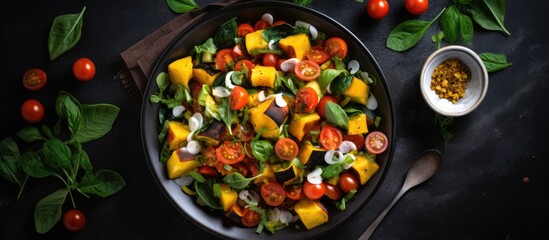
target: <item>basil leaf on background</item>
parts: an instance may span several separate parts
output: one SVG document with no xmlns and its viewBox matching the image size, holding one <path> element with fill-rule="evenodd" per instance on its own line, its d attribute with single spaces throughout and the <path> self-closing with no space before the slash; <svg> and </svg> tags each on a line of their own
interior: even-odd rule
<svg viewBox="0 0 549 240">
<path fill-rule="evenodd" d="M 468 16 L 460 13 L 459 21 L 459 25 L 461 36 L 464 42 L 467 43 L 471 41 L 473 37 L 474 31 L 473 24 L 471 18 Z"/>
<path fill-rule="evenodd" d="M 60 91 L 56 100 L 56 112 L 61 119 L 67 119 L 69 131 L 74 135 L 72 136 L 76 135 L 81 127 L 83 119 L 82 113 L 83 113 L 82 107 L 80 103 L 73 96 L 68 93 L 64 91 Z"/>
<path fill-rule="evenodd" d="M 71 152 L 70 148 L 66 145 L 59 139 L 55 138 L 47 141 L 43 144 L 43 152 L 45 160 L 46 166 L 56 171 L 66 169 L 70 169 L 72 165 L 71 164 Z"/>
<path fill-rule="evenodd" d="M 48 44 L 48 48 L 51 61 L 58 57 L 74 47 L 81 37 L 81 32 L 83 24 L 83 16 L 86 8 L 85 5 L 80 13 L 60 15 L 55 18 L 49 33 Z"/>
<path fill-rule="evenodd" d="M 36 127 L 24 127 L 24 128 L 17 132 L 16 135 L 22 140 L 26 142 L 31 143 L 40 140 L 46 140 L 46 139 L 40 132 Z"/>
<path fill-rule="evenodd" d="M 460 13 L 458 9 L 455 5 L 451 5 L 445 9 L 442 15 L 441 15 L 439 23 L 441 28 L 444 33 L 444 37 L 445 41 L 451 44 L 457 41 L 460 31 L 460 26 L 459 28 L 460 20 Z"/>
<path fill-rule="evenodd" d="M 21 188 L 25 177 L 22 173 L 20 163 L 20 153 L 18 147 L 16 143 L 12 138 L 9 137 L 4 139 L 0 143 L 0 175 L 9 182 L 18 184 Z"/>
<path fill-rule="evenodd" d="M 429 22 L 420 20 L 406 20 L 400 24 L 395 27 L 390 33 L 385 46 L 395 51 L 404 51 L 409 49 L 415 45 L 422 37 L 426 31 L 431 25 L 434 21 Z"/>
<path fill-rule="evenodd" d="M 205 183 L 201 183 L 197 181 L 193 181 L 196 192 L 197 193 L 199 198 L 210 207 L 213 209 L 222 209 L 222 207 L 220 204 L 218 199 L 213 196 L 213 183 L 211 179 L 208 179 Z"/>
<path fill-rule="evenodd" d="M 484 53 L 480 53 L 479 56 L 483 62 L 488 72 L 493 72 L 501 70 L 506 68 L 512 65 L 512 63 L 507 62 L 506 56 L 504 54 Z"/>
<path fill-rule="evenodd" d="M 198 8 L 200 6 L 193 0 L 166 0 L 166 2 L 171 10 L 177 13 L 186 13 L 190 11 Z"/>
<path fill-rule="evenodd" d="M 81 192 L 94 194 L 101 197 L 107 197 L 121 190 L 126 184 L 125 180 L 118 173 L 114 171 L 105 169 L 101 169 L 96 172 L 94 176 L 92 181 L 86 185 L 78 188 Z"/>
<path fill-rule="evenodd" d="M 51 175 L 52 172 L 46 168 L 46 167 L 43 163 L 41 158 L 39 154 L 32 152 L 28 151 L 21 155 L 21 165 L 23 169 L 28 175 L 33 177 L 36 178 L 43 178 Z"/>
<path fill-rule="evenodd" d="M 511 35 L 509 31 L 505 28 L 504 24 L 505 10 L 505 0 L 478 0 L 472 2 L 472 6 L 471 13 L 474 21 L 483 28 L 489 30 L 495 31 L 499 31 L 503 32 L 507 36 Z"/>
<path fill-rule="evenodd" d="M 66 197 L 69 192 L 69 188 L 63 188 L 45 197 L 37 203 L 34 213 L 35 225 L 36 231 L 42 234 L 47 232 L 61 219 L 62 207 Z"/>
<path fill-rule="evenodd" d="M 111 130 L 114 123 L 119 113 L 120 109 L 114 105 L 106 104 L 83 104 L 82 107 L 83 112 L 82 125 L 78 132 L 73 136 L 77 141 L 81 143 L 85 143 L 99 138 L 103 136 Z"/>
</svg>

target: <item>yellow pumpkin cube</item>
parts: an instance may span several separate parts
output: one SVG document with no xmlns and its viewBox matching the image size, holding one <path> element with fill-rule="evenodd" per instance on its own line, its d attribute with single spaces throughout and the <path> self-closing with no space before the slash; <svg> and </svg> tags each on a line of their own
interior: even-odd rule
<svg viewBox="0 0 549 240">
<path fill-rule="evenodd" d="M 276 78 L 276 67 L 256 65 L 252 70 L 250 81 L 251 81 L 252 86 L 256 87 L 260 86 L 273 88 L 274 90 L 274 86 Z"/>
<path fill-rule="evenodd" d="M 250 33 L 246 34 L 245 37 L 245 43 L 248 54 L 249 53 L 253 55 L 256 55 L 257 50 L 267 49 L 268 47 L 268 43 L 264 38 L 263 40 L 262 34 L 263 30 L 257 30 L 257 31 Z"/>
<path fill-rule="evenodd" d="M 367 133 L 369 131 L 367 125 L 367 117 L 365 113 L 359 113 L 361 114 L 356 114 L 351 117 L 348 122 L 348 129 L 347 134 L 350 135 L 354 135 Z"/>
<path fill-rule="evenodd" d="M 187 89 L 190 90 L 188 84 L 190 80 L 193 76 L 193 67 L 192 58 L 191 56 L 187 56 L 187 57 L 177 60 L 173 62 L 168 65 L 168 74 L 170 78 L 170 81 L 174 84 L 180 84 Z"/>
<path fill-rule="evenodd" d="M 367 102 L 369 93 L 369 85 L 368 85 L 363 81 L 357 78 L 353 77 L 353 78 L 349 87 L 344 93 L 344 95 L 348 97 L 353 101 L 359 103 L 366 106 Z"/>
<path fill-rule="evenodd" d="M 291 134 L 299 140 L 303 140 L 301 139 L 307 134 L 311 127 L 312 126 L 320 121 L 320 116 L 315 112 L 307 114 L 302 114 L 296 113 L 294 114 L 289 126 L 288 131 Z"/>
<path fill-rule="evenodd" d="M 304 198 L 295 203 L 294 209 L 297 214 L 307 229 L 312 229 L 328 221 L 328 214 L 324 207 L 320 202 L 308 199 L 309 198 Z"/>
<path fill-rule="evenodd" d="M 309 38 L 305 33 L 300 34 L 292 35 L 280 40 L 278 44 L 280 49 L 287 55 L 292 58 L 294 57 L 301 61 L 307 53 L 311 47 L 310 43 Z"/>
<path fill-rule="evenodd" d="M 179 149 L 172 152 L 172 154 L 166 163 L 167 171 L 169 179 L 174 179 L 180 177 L 185 174 L 196 169 L 202 165 L 200 162 L 196 161 L 194 155 L 180 149 Z"/>
<path fill-rule="evenodd" d="M 231 207 L 237 203 L 238 197 L 238 193 L 229 186 L 228 184 L 223 183 L 221 184 L 220 185 L 220 190 L 221 194 L 220 198 L 220 202 L 223 208 L 226 212 L 231 209 Z"/>
<path fill-rule="evenodd" d="M 188 134 L 190 133 L 188 125 L 178 121 L 170 121 L 169 124 L 167 132 L 167 140 L 169 147 L 170 150 L 174 150 L 179 148 L 186 142 Z"/>
<path fill-rule="evenodd" d="M 379 165 L 373 160 L 368 159 L 366 156 L 360 155 L 356 155 L 355 161 L 351 169 L 352 169 L 356 172 L 359 177 L 361 185 L 364 185 L 379 169 Z"/>
</svg>

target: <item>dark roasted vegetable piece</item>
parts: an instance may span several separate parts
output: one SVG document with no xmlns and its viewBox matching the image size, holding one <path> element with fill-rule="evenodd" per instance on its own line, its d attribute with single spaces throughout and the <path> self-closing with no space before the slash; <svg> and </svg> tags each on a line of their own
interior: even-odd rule
<svg viewBox="0 0 549 240">
<path fill-rule="evenodd" d="M 217 121 L 213 121 L 204 132 L 199 133 L 196 138 L 196 140 L 205 142 L 208 145 L 219 145 L 221 137 L 222 137 L 224 132 L 226 128 L 223 122 Z"/>
</svg>

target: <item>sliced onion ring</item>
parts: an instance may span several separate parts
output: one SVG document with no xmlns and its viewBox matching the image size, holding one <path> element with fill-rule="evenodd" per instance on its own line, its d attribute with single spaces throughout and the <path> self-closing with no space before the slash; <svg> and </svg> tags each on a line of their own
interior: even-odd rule
<svg viewBox="0 0 549 240">
<path fill-rule="evenodd" d="M 213 93 L 214 96 L 223 98 L 226 97 L 230 96 L 231 92 L 226 89 L 225 87 L 219 86 L 217 87 L 215 87 L 212 93 Z"/>
<path fill-rule="evenodd" d="M 353 142 L 349 141 L 344 141 L 340 144 L 339 149 L 339 151 L 344 154 L 351 152 L 353 150 L 357 150 L 357 148 L 355 144 Z"/>
<path fill-rule="evenodd" d="M 367 101 L 366 107 L 371 110 L 376 110 L 378 106 L 378 104 L 377 100 L 373 94 L 371 92 Z"/>
<path fill-rule="evenodd" d="M 348 68 L 350 74 L 354 74 L 359 70 L 360 66 L 359 62 L 356 60 L 351 60 L 348 64 L 347 68 Z"/>
<path fill-rule="evenodd" d="M 178 117 L 179 116 L 185 111 L 185 107 L 181 105 L 177 106 L 172 109 L 172 113 L 174 117 Z"/>
<path fill-rule="evenodd" d="M 230 89 L 234 89 L 235 85 L 234 86 L 231 80 L 231 76 L 232 78 L 233 71 L 229 71 L 231 72 L 228 72 L 225 78 L 225 83 L 226 87 Z"/>
<path fill-rule="evenodd" d="M 284 99 L 282 95 L 282 93 L 278 93 L 280 94 L 274 94 L 276 95 L 275 100 L 276 103 L 278 107 L 285 107 L 287 106 L 287 102 Z"/>
<path fill-rule="evenodd" d="M 186 147 L 188 152 L 194 155 L 198 154 L 201 150 L 201 146 L 199 142 L 195 140 L 193 140 L 188 142 Z"/>
<path fill-rule="evenodd" d="M 309 32 L 310 30 L 311 38 L 314 40 L 316 40 L 318 36 L 318 30 L 312 25 L 310 25 Z"/>
<path fill-rule="evenodd" d="M 272 25 L 274 20 L 273 16 L 271 14 L 267 13 L 266 13 L 264 14 L 263 14 L 261 19 L 266 22 L 270 24 L 268 25 Z"/>
<path fill-rule="evenodd" d="M 299 61 L 297 58 L 290 58 L 281 63 L 280 67 L 283 72 L 287 72 L 294 69 L 296 64 L 300 62 Z"/>
<path fill-rule="evenodd" d="M 321 175 L 322 173 L 322 169 L 320 168 L 318 168 L 316 169 L 307 175 L 307 180 L 312 184 L 320 184 L 322 183 L 322 179 Z"/>
<path fill-rule="evenodd" d="M 180 177 L 176 179 L 175 180 L 176 184 L 178 184 L 180 186 L 188 186 L 193 182 L 193 178 L 192 177 L 188 175 L 185 175 Z"/>
<path fill-rule="evenodd" d="M 288 211 L 282 210 L 280 212 L 280 219 L 279 217 L 280 222 L 284 224 L 288 224 L 288 223 L 292 222 L 294 216 Z"/>
<path fill-rule="evenodd" d="M 350 156 L 353 160 L 353 162 L 348 164 L 344 164 L 343 166 L 345 170 L 346 168 L 346 170 L 352 167 L 355 162 L 356 158 L 353 154 L 347 154 L 343 157 L 346 158 L 346 156 Z"/>
</svg>

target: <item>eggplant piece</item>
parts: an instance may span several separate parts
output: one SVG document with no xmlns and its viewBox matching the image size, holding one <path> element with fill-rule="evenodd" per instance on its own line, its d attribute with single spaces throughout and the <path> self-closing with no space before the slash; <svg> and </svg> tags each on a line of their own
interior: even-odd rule
<svg viewBox="0 0 549 240">
<path fill-rule="evenodd" d="M 226 129 L 225 124 L 220 121 L 213 121 L 204 132 L 199 133 L 196 137 L 196 140 L 205 142 L 207 146 L 208 145 L 219 145 L 221 139 Z"/>
<path fill-rule="evenodd" d="M 286 186 L 291 184 L 300 179 L 300 169 L 295 166 L 294 164 L 290 164 L 288 167 L 274 171 L 275 176 L 278 182 L 281 183 Z"/>
<path fill-rule="evenodd" d="M 281 126 L 285 121 L 287 117 L 289 110 L 288 106 L 283 107 L 279 107 L 276 103 L 276 101 L 271 101 L 271 103 L 267 109 L 265 110 L 264 114 L 271 118 L 278 126 Z"/>
<path fill-rule="evenodd" d="M 303 165 L 314 168 L 315 166 L 325 163 L 324 158 L 326 151 L 325 149 L 315 147 L 311 143 L 307 142 L 305 142 L 301 148 L 299 153 L 297 157 Z"/>
</svg>

